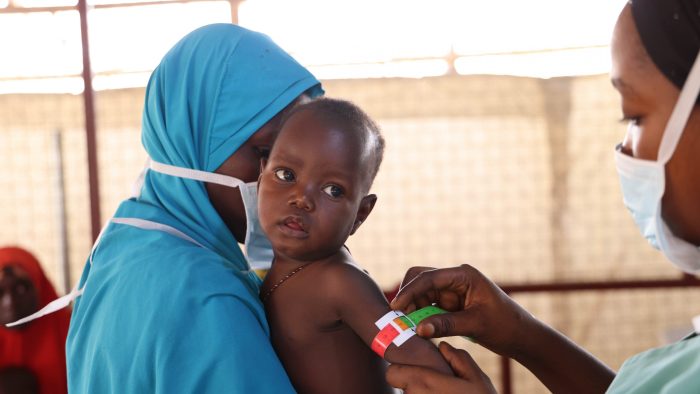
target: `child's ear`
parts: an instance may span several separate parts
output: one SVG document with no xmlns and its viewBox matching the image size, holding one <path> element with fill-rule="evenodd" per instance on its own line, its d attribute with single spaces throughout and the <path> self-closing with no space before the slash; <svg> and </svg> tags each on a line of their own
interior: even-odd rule
<svg viewBox="0 0 700 394">
<path fill-rule="evenodd" d="M 350 234 L 352 236 L 367 218 L 371 212 L 377 200 L 377 196 L 375 194 L 371 194 L 364 197 L 363 198 L 360 204 L 353 227 Z"/>
</svg>

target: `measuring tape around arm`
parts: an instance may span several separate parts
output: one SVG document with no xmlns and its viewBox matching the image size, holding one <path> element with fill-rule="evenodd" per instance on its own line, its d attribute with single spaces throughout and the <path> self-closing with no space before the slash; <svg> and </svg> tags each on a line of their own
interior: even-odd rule
<svg viewBox="0 0 700 394">
<path fill-rule="evenodd" d="M 371 345 L 372 350 L 383 358 L 387 348 L 392 342 L 397 346 L 401 346 L 406 340 L 415 335 L 415 329 L 418 324 L 426 318 L 438 314 L 447 312 L 435 306 L 427 306 L 406 315 L 399 311 L 390 311 L 374 323 L 380 331 L 375 337 Z"/>
</svg>

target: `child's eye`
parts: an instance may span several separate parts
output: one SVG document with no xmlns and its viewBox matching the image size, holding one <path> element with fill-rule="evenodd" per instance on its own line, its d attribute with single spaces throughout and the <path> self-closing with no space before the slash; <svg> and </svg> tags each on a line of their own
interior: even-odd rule
<svg viewBox="0 0 700 394">
<path fill-rule="evenodd" d="M 342 196 L 343 195 L 343 191 L 339 186 L 333 185 L 329 185 L 325 187 L 324 186 L 323 190 L 325 193 L 334 198 L 338 198 Z"/>
<path fill-rule="evenodd" d="M 277 178 L 283 181 L 288 182 L 292 182 L 295 180 L 295 176 L 293 172 L 291 170 L 287 169 L 277 169 L 274 174 Z"/>
</svg>

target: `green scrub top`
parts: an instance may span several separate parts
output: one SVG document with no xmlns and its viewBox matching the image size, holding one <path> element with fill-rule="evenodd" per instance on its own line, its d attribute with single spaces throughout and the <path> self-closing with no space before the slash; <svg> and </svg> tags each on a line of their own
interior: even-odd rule
<svg viewBox="0 0 700 394">
<path fill-rule="evenodd" d="M 688 338 L 664 347 L 649 350 L 632 357 L 625 362 L 607 392 L 608 394 L 629 393 L 641 394 L 645 393 L 654 394 L 700 394 L 700 336 L 694 335 Z"/>
</svg>

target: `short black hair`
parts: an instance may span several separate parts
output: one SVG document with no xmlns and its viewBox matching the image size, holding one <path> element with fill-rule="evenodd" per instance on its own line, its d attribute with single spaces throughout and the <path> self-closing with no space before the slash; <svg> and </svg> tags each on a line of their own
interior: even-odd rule
<svg viewBox="0 0 700 394">
<path fill-rule="evenodd" d="M 368 186 L 371 186 L 379 170 L 384 155 L 385 142 L 379 127 L 373 119 L 358 106 L 350 101 L 340 99 L 321 97 L 304 104 L 295 107 L 290 111 L 286 115 L 282 122 L 283 124 L 295 114 L 299 112 L 309 110 L 329 121 L 338 122 L 345 126 L 353 132 L 366 133 L 362 138 L 369 137 L 367 143 L 372 144 L 371 149 L 371 154 L 373 162 L 370 166 L 370 182 Z"/>
<path fill-rule="evenodd" d="M 629 3 L 636 28 L 644 48 L 658 70 L 679 89 L 683 88 L 700 48 L 700 0 L 634 0 Z"/>
</svg>

